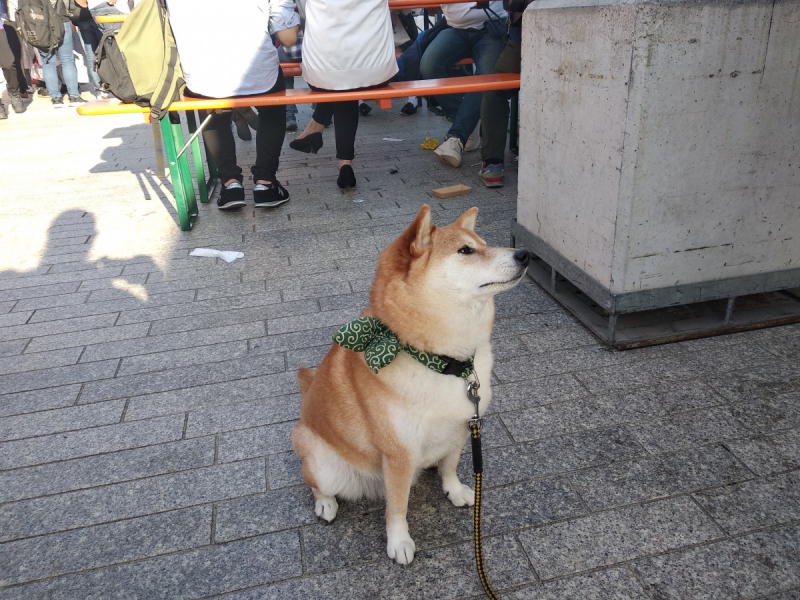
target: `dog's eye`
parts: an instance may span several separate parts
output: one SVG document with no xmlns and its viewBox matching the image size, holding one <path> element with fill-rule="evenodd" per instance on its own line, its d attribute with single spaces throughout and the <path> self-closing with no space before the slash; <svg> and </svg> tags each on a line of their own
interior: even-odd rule
<svg viewBox="0 0 800 600">
<path fill-rule="evenodd" d="M 476 251 L 474 249 L 467 245 L 465 245 L 459 249 L 458 253 L 467 255 L 472 254 Z"/>
</svg>

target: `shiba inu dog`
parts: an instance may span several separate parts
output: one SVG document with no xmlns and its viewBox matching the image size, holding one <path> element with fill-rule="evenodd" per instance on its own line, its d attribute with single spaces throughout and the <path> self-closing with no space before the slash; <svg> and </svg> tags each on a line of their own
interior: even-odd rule
<svg viewBox="0 0 800 600">
<path fill-rule="evenodd" d="M 466 395 L 467 379 L 481 378 L 479 413 L 484 414 L 491 398 L 489 385 L 492 363 L 490 339 L 494 318 L 494 296 L 517 285 L 525 274 L 529 260 L 528 251 L 488 246 L 474 231 L 478 210 L 473 206 L 450 226 L 432 226 L 430 208 L 424 204 L 411 226 L 381 253 L 367 308 L 360 318 L 344 329 L 316 371 L 302 368 L 297 371 L 302 395 L 301 417 L 292 434 L 293 449 L 302 460 L 302 478 L 313 489 L 316 515 L 331 522 L 338 512 L 337 496 L 348 500 L 386 496 L 387 555 L 402 565 L 412 563 L 416 547 L 408 531 L 406 516 L 410 489 L 419 471 L 437 465 L 444 493 L 456 507 L 475 504 L 474 490 L 460 481 L 456 471 L 460 456 L 468 437 L 468 422 L 476 409 Z"/>
</svg>

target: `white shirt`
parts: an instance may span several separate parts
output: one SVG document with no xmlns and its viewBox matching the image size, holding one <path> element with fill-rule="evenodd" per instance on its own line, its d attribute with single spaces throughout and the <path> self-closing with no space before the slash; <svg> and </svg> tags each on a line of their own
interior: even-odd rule
<svg viewBox="0 0 800 600">
<path fill-rule="evenodd" d="M 378 85 L 392 78 L 398 70 L 390 15 L 387 0 L 297 0 L 305 15 L 305 24 L 301 65 L 304 79 L 311 85 L 323 89 L 340 91 Z"/>
<path fill-rule="evenodd" d="M 269 90 L 275 85 L 279 72 L 278 54 L 269 34 L 299 25 L 299 16 L 294 11 L 295 3 L 290 0 L 169 0 L 168 6 L 171 24 L 187 86 L 192 92 L 211 97 L 227 97 L 260 94 Z"/>
<path fill-rule="evenodd" d="M 489 10 L 477 9 L 474 3 L 458 3 L 442 4 L 441 9 L 450 26 L 457 29 L 478 29 L 483 28 L 486 21 L 498 18 L 505 19 L 507 14 L 503 7 L 502 0 L 489 2 Z"/>
</svg>

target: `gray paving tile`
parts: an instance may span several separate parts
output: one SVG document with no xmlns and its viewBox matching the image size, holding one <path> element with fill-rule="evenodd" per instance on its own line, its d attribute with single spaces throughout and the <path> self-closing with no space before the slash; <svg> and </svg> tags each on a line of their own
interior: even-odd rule
<svg viewBox="0 0 800 600">
<path fill-rule="evenodd" d="M 800 470 L 778 475 L 763 479 L 741 483 L 696 493 L 694 497 L 712 518 L 728 533 L 734 534 L 800 519 Z"/>
<path fill-rule="evenodd" d="M 703 489 L 751 478 L 753 474 L 740 464 L 723 445 L 713 445 L 649 457 L 642 458 L 627 462 L 620 462 L 571 473 L 569 477 L 578 492 L 592 510 L 601 510 L 616 506 L 655 499 L 661 497 Z"/>
<path fill-rule="evenodd" d="M 800 465 L 800 429 L 795 429 L 784 432 L 766 436 L 762 435 L 726 442 L 726 446 L 752 471 L 758 475 L 768 475 L 789 470 L 797 469 Z"/>
<path fill-rule="evenodd" d="M 307 486 L 299 487 L 217 503 L 215 539 L 217 543 L 230 541 L 297 527 L 317 522 L 317 518 L 313 509 L 314 503 L 312 491 Z"/>
<path fill-rule="evenodd" d="M 174 310 L 179 311 L 181 307 L 188 311 L 189 307 L 185 305 L 194 301 L 194 290 L 189 290 L 149 296 L 145 302 L 135 297 L 130 296 L 126 299 L 85 303 L 59 307 L 38 309 L 29 322 L 33 323 L 50 321 L 68 318 L 74 318 L 111 313 L 117 313 L 121 311 L 134 312 L 138 309 L 147 310 L 151 307 L 170 307 Z M 118 324 L 128 324 L 122 322 L 123 314 L 118 322 Z M 151 319 L 141 319 L 135 322 L 147 321 Z"/>
<path fill-rule="evenodd" d="M 531 406 L 538 406 L 555 402 L 581 398 L 591 395 L 584 386 L 572 375 L 558 375 L 522 382 L 492 385 L 492 400 L 489 408 L 489 412 L 503 412 L 515 410 Z"/>
<path fill-rule="evenodd" d="M 129 357 L 146 354 L 191 348 L 219 343 L 256 338 L 264 335 L 265 329 L 263 321 L 250 322 L 172 334 L 147 336 L 149 324 L 141 324 L 126 326 L 144 331 L 143 335 L 136 339 L 101 343 L 97 343 L 87 346 L 81 358 L 81 362 L 91 362 L 110 358 Z"/>
<path fill-rule="evenodd" d="M 670 417 L 632 423 L 628 427 L 640 442 L 651 452 L 664 452 L 692 446 L 745 436 L 748 432 L 736 421 L 728 408 L 715 407 L 708 409 L 701 409 L 678 414 Z"/>
<path fill-rule="evenodd" d="M 117 318 L 117 314 L 108 314 L 84 317 L 39 323 L 0 327 L 0 336 L 4 341 L 66 333 L 113 326 Z"/>
<path fill-rule="evenodd" d="M 258 353 L 267 353 L 288 351 L 329 344 L 334 333 L 339 329 L 341 325 L 335 325 L 321 328 L 298 332 L 275 335 L 271 335 L 250 340 L 250 346 L 251 352 Z"/>
<path fill-rule="evenodd" d="M 178 303 L 171 303 L 158 306 L 140 308 L 122 309 L 118 323 L 120 325 L 149 321 L 157 321 L 178 318 L 185 318 L 189 320 L 195 315 L 206 315 L 216 312 L 248 308 L 263 307 L 281 302 L 280 292 L 275 291 L 238 297 L 192 302 L 195 293 L 191 290 L 188 299 Z M 174 292 L 169 296 L 187 295 L 186 292 Z"/>
<path fill-rule="evenodd" d="M 339 281 L 337 282 L 304 288 L 291 289 L 283 291 L 283 297 L 284 301 L 291 301 L 310 298 L 333 297 L 337 297 L 341 295 L 349 295 L 352 293 L 349 284 L 345 281 Z"/>
<path fill-rule="evenodd" d="M 366 307 L 369 302 L 368 294 L 364 292 L 351 293 L 353 294 L 319 297 L 318 300 L 320 304 L 321 311 L 327 312 L 351 308 L 361 311 Z"/>
<path fill-rule="evenodd" d="M 212 465 L 214 458 L 215 442 L 213 437 L 208 437 L 162 444 L 36 466 L 0 472 L 0 503 L 49 495 L 148 477 Z"/>
<path fill-rule="evenodd" d="M 272 454 L 267 457 L 268 463 L 268 489 L 273 490 L 303 484 L 301 469 L 301 461 L 293 451 L 281 453 Z"/>
<path fill-rule="evenodd" d="M 63 294 L 70 294 L 76 292 L 81 282 L 69 282 L 58 284 L 46 285 L 34 287 L 9 289 L 0 291 L 0 300 L 16 300 L 20 299 L 48 297 Z"/>
<path fill-rule="evenodd" d="M 108 278 L 85 279 L 81 282 L 78 291 L 82 292 L 87 291 L 103 290 L 114 289 L 118 284 L 120 278 L 116 277 L 110 277 Z M 137 274 L 137 275 L 124 276 L 124 281 L 128 284 L 144 284 L 147 279 L 147 274 Z"/>
<path fill-rule="evenodd" d="M 30 340 L 28 339 L 21 339 L 8 342 L 0 342 L 0 357 L 8 357 L 20 355 L 27 345 Z"/>
<path fill-rule="evenodd" d="M 20 325 L 27 323 L 33 314 L 33 311 L 22 311 L 10 313 L 7 311 L 0 310 L 0 313 L 6 312 L 4 314 L 0 314 L 0 327 L 6 327 Z"/>
<path fill-rule="evenodd" d="M 0 540 L 6 541 L 94 525 L 228 499 L 264 491 L 266 486 L 264 460 L 255 460 L 214 466 L 158 476 L 40 498 L 0 505 Z"/>
<path fill-rule="evenodd" d="M 264 281 L 258 281 L 244 284 L 240 283 L 217 287 L 209 287 L 199 288 L 196 293 L 196 300 L 201 301 L 220 298 L 243 296 L 248 296 L 252 294 L 264 294 L 266 291 L 266 286 Z"/>
<path fill-rule="evenodd" d="M 0 442 L 15 440 L 106 425 L 119 422 L 124 408 L 124 400 L 99 403 L 91 406 L 77 406 L 7 417 L 0 419 Z"/>
<path fill-rule="evenodd" d="M 300 395 L 288 395 L 267 398 L 252 402 L 220 406 L 190 411 L 186 433 L 186 437 L 191 438 L 215 433 L 224 432 L 298 419 L 300 414 Z"/>
<path fill-rule="evenodd" d="M 66 600 L 78 597 L 95 600 L 110 598 L 153 598 L 188 599 L 228 592 L 300 576 L 302 572 L 298 532 L 282 532 L 250 540 L 219 545 L 124 565 L 120 565 L 32 584 L 0 590 L 1 599 L 43 597 Z"/>
<path fill-rule="evenodd" d="M 780 362 L 775 364 L 760 366 L 708 379 L 709 384 L 731 402 L 737 402 L 755 399 L 769 399 L 778 394 L 800 390 L 800 366 L 795 362 Z"/>
<path fill-rule="evenodd" d="M 330 349 L 332 344 L 325 345 L 289 351 L 286 354 L 286 366 L 288 371 L 295 371 L 300 367 L 317 368 Z"/>
<path fill-rule="evenodd" d="M 110 360 L 92 363 L 50 368 L 0 376 L 0 389 L 9 394 L 83 382 L 90 382 L 103 379 L 108 379 L 113 377 L 118 365 L 118 360 Z"/>
<path fill-rule="evenodd" d="M 178 389 L 131 398 L 125 418 L 129 421 L 174 413 L 244 402 L 275 396 L 282 396 L 299 393 L 296 372 L 282 372 L 277 374 L 198 386 L 191 388 Z"/>
<path fill-rule="evenodd" d="M 521 336 L 521 339 L 531 352 L 538 353 L 557 351 L 566 349 L 582 347 L 586 346 L 591 347 L 601 347 L 599 340 L 587 329 L 583 327 L 575 327 L 571 328 L 547 329 L 537 331 Z"/>
<path fill-rule="evenodd" d="M 492 350 L 494 361 L 499 363 L 511 359 L 529 355 L 530 352 L 528 348 L 519 337 L 508 336 L 496 339 L 492 341 Z"/>
<path fill-rule="evenodd" d="M 644 387 L 651 387 L 668 382 L 694 379 L 698 373 L 692 367 L 682 360 L 656 358 L 645 361 L 577 372 L 576 377 L 594 394 L 599 394 Z"/>
<path fill-rule="evenodd" d="M 101 268 L 74 273 L 44 274 L 40 275 L 24 276 L 0 280 L 0 290 L 8 290 L 20 288 L 34 287 L 79 281 L 82 282 L 87 280 L 118 277 L 122 271 L 122 267 L 111 267 L 106 269 Z"/>
<path fill-rule="evenodd" d="M 76 364 L 82 350 L 81 348 L 73 348 L 69 349 L 49 352 L 32 353 L 4 358 L 0 358 L 0 375 L 4 375 L 71 365 Z"/>
<path fill-rule="evenodd" d="M 128 340 L 134 338 L 142 338 L 147 335 L 149 328 L 149 323 L 142 323 L 134 325 L 106 327 L 71 333 L 67 333 L 43 336 L 34 338 L 26 348 L 26 352 L 39 352 L 64 348 L 69 348 L 120 340 Z M 85 354 L 80 362 L 91 362 L 88 360 L 83 360 Z"/>
<path fill-rule="evenodd" d="M 230 597 L 236 600 L 255 600 L 301 598 L 347 598 L 355 600 L 378 598 L 396 600 L 408 598 L 409 590 L 414 590 L 415 598 L 437 600 L 469 597 L 482 593 L 481 584 L 475 571 L 471 542 L 449 547 L 426 550 L 417 553 L 411 566 L 402 569 L 385 556 L 375 562 L 319 575 L 294 580 L 274 586 L 242 592 Z M 496 589 L 502 589 L 536 580 L 519 545 L 512 536 L 499 536 L 484 539 L 484 553 L 490 578 Z"/>
<path fill-rule="evenodd" d="M 738 422 L 752 434 L 763 434 L 775 432 L 787 429 L 800 427 L 800 392 L 795 392 L 768 399 L 754 399 L 733 404 L 730 409 L 731 413 Z"/>
<path fill-rule="evenodd" d="M 682 551 L 636 561 L 632 566 L 650 594 L 663 599 L 706 598 L 710 600 L 726 600 L 732 598 L 752 598 L 795 588 L 800 584 L 800 571 L 797 567 L 800 562 L 800 523 L 793 523 L 769 530 Z"/>
<path fill-rule="evenodd" d="M 545 579 L 611 565 L 655 553 L 712 540 L 721 537 L 722 533 L 691 500 L 685 497 L 679 497 L 636 506 L 627 507 L 525 531 L 518 536 L 539 576 Z"/>
<path fill-rule="evenodd" d="M 219 435 L 218 450 L 218 461 L 222 463 L 242 460 L 248 458 L 267 455 L 286 451 L 291 449 L 291 433 L 295 421 L 281 423 L 223 433 Z"/>
<path fill-rule="evenodd" d="M 81 529 L 0 544 L 0 561 L 4 566 L 3 585 L 14 585 L 42 579 L 195 548 L 209 544 L 211 537 L 212 508 L 207 505 Z"/>
<path fill-rule="evenodd" d="M 183 433 L 184 415 L 174 415 L 132 423 L 124 423 L 21 440 L 0 443 L 0 470 L 10 469 L 81 457 L 179 440 Z"/>
<path fill-rule="evenodd" d="M 4 417 L 71 406 L 74 404 L 81 388 L 81 383 L 39 390 L 9 394 L 0 396 L 0 417 Z"/>
<path fill-rule="evenodd" d="M 526 587 L 504 595 L 509 600 L 560 600 L 570 598 L 580 598 L 586 600 L 646 600 L 650 598 L 632 572 L 626 567 L 613 567 L 584 574 L 545 582 Z"/>
<path fill-rule="evenodd" d="M 333 311 L 322 313 L 299 315 L 287 317 L 268 319 L 267 324 L 267 331 L 268 335 L 296 332 L 336 325 L 340 327 L 356 317 L 360 314 L 360 309 L 352 308 Z"/>
<path fill-rule="evenodd" d="M 20 311 L 33 310 L 69 306 L 77 305 L 85 303 L 90 295 L 87 291 L 82 293 L 63 294 L 33 298 L 22 299 L 16 302 L 14 309 Z"/>
<path fill-rule="evenodd" d="M 495 363 L 493 367 L 493 371 L 502 383 L 574 372 L 607 365 L 623 365 L 633 360 L 633 355 L 610 351 L 604 348 L 578 348 L 539 354 L 535 354 Z"/>
<path fill-rule="evenodd" d="M 248 354 L 247 341 L 241 340 L 191 348 L 152 353 L 123 358 L 120 368 L 117 374 L 118 377 L 162 370 L 166 367 L 175 368 L 218 362 L 244 357 Z"/>
<path fill-rule="evenodd" d="M 156 372 L 116 377 L 110 380 L 86 383 L 79 399 L 80 403 L 91 403 L 116 398 L 139 396 L 216 382 L 232 381 L 269 373 L 282 372 L 286 366 L 283 355 L 265 354 L 242 359 L 237 359 L 205 364 L 168 369 Z"/>
<path fill-rule="evenodd" d="M 621 427 L 607 428 L 545 439 L 540 441 L 499 448 L 490 448 L 483 451 L 484 477 L 484 485 L 489 487 L 521 481 L 619 461 L 629 460 L 646 454 L 645 450 L 628 431 Z M 459 466 L 459 473 L 464 482 L 472 479 L 471 459 L 465 454 Z"/>
</svg>

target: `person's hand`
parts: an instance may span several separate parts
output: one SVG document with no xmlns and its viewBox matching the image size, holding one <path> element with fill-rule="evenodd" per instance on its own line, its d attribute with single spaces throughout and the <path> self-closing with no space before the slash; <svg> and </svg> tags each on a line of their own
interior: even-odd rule
<svg viewBox="0 0 800 600">
<path fill-rule="evenodd" d="M 107 0 L 107 4 L 111 6 L 114 6 L 117 2 L 117 0 Z"/>
</svg>

